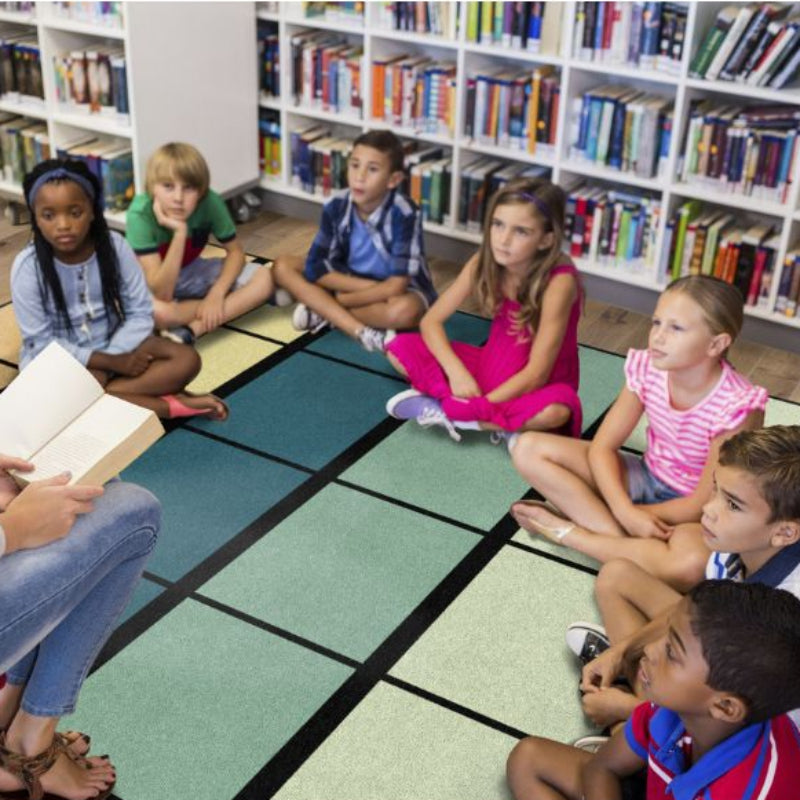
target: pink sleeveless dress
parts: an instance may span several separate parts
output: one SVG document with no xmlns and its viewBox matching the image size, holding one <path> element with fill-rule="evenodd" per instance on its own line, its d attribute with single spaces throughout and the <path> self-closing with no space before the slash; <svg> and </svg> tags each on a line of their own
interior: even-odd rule
<svg viewBox="0 0 800 800">
<path fill-rule="evenodd" d="M 570 313 L 562 344 L 547 383 L 535 390 L 505 402 L 492 403 L 484 396 L 523 369 L 528 362 L 532 345 L 532 338 L 519 336 L 513 327 L 513 315 L 520 308 L 517 302 L 505 298 L 493 319 L 487 343 L 480 347 L 458 342 L 452 342 L 453 350 L 476 381 L 483 394 L 479 397 L 466 399 L 453 396 L 445 373 L 418 333 L 399 334 L 386 348 L 405 368 L 413 388 L 440 401 L 447 416 L 456 421 L 475 421 L 492 423 L 508 431 L 517 431 L 529 420 L 551 404 L 563 404 L 570 409 L 572 415 L 563 432 L 577 437 L 581 434 L 582 412 L 578 395 L 579 371 L 577 331 L 581 308 L 582 291 L 579 291 Z M 555 266 L 550 275 L 571 274 L 578 281 L 577 269 L 571 263 Z"/>
</svg>

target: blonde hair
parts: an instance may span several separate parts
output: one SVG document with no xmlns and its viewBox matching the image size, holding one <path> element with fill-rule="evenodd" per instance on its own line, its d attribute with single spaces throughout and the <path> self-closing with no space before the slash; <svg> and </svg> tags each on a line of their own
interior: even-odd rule
<svg viewBox="0 0 800 800">
<path fill-rule="evenodd" d="M 177 179 L 198 190 L 201 198 L 207 193 L 210 183 L 210 177 L 208 165 L 201 153 L 191 144 L 180 142 L 172 142 L 161 146 L 152 154 L 147 163 L 145 188 L 148 194 L 152 195 L 155 183 Z"/>
<path fill-rule="evenodd" d="M 725 333 L 731 337 L 731 344 L 735 341 L 742 328 L 744 319 L 744 298 L 737 287 L 720 279 L 704 275 L 683 276 L 673 281 L 665 288 L 664 292 L 684 292 L 698 305 L 713 336 Z M 727 349 L 721 356 L 727 355 Z"/>
<path fill-rule="evenodd" d="M 529 328 L 532 333 L 538 327 L 541 311 L 541 301 L 551 271 L 561 259 L 564 234 L 564 221 L 566 194 L 560 187 L 545 179 L 539 178 L 517 178 L 502 186 L 490 199 L 484 222 L 484 231 L 473 288 L 481 312 L 492 318 L 501 300 L 501 284 L 502 268 L 494 259 L 491 248 L 490 228 L 495 211 L 500 206 L 512 204 L 525 204 L 535 218 L 541 221 L 545 232 L 554 234 L 552 244 L 547 249 L 539 251 L 534 257 L 530 268 L 520 285 L 517 298 L 520 305 L 514 323 L 518 334 Z"/>
</svg>

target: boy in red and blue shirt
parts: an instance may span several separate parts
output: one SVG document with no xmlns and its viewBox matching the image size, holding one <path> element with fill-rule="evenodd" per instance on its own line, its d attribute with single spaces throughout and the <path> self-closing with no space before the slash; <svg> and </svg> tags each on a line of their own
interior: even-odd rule
<svg viewBox="0 0 800 800">
<path fill-rule="evenodd" d="M 800 682 L 788 666 L 800 661 L 800 601 L 790 593 L 759 584 L 707 580 L 693 589 L 671 612 L 663 636 L 647 645 L 639 661 L 639 680 L 649 702 L 638 706 L 630 720 L 595 754 L 547 739 L 529 737 L 521 741 L 509 756 L 506 773 L 515 800 L 552 797 L 592 800 L 612 800 L 623 797 L 623 780 L 646 768 L 646 800 L 790 800 L 797 796 L 800 779 L 800 734 L 785 713 L 800 705 Z"/>
</svg>

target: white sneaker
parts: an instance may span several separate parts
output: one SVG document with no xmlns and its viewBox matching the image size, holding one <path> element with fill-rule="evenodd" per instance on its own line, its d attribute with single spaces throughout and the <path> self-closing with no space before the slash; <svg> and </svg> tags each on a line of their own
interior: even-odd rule
<svg viewBox="0 0 800 800">
<path fill-rule="evenodd" d="M 298 303 L 292 315 L 292 324 L 295 329 L 299 331 L 309 331 L 312 333 L 316 333 L 328 326 L 329 322 L 323 317 L 309 308 L 304 304 Z"/>
<path fill-rule="evenodd" d="M 357 336 L 358 340 L 367 352 L 384 352 L 385 348 L 386 340 L 390 333 L 394 339 L 394 332 L 381 330 L 368 326 L 364 326 L 358 331 Z"/>
<path fill-rule="evenodd" d="M 566 634 L 566 644 L 584 665 L 595 659 L 599 655 L 610 647 L 610 641 L 604 627 L 597 624 L 586 622 L 577 622 L 569 625 Z"/>
<path fill-rule="evenodd" d="M 279 287 L 275 289 L 270 302 L 277 307 L 285 307 L 290 305 L 294 302 L 294 298 L 285 288 Z"/>
<path fill-rule="evenodd" d="M 461 436 L 443 411 L 439 402 L 434 398 L 424 395 L 415 389 L 410 389 L 397 394 L 388 400 L 386 407 L 387 413 L 394 418 L 405 420 L 414 420 L 422 427 L 440 426 L 445 428 L 452 439 L 457 442 L 461 441 Z"/>
<path fill-rule="evenodd" d="M 610 736 L 596 735 L 586 735 L 588 736 L 581 737 L 573 742 L 573 746 L 586 752 L 593 754 L 597 753 L 609 740 Z"/>
</svg>

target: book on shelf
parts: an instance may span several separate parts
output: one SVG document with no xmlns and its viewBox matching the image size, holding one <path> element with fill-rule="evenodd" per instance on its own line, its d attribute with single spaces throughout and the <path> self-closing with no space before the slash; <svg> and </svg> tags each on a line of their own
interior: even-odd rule
<svg viewBox="0 0 800 800">
<path fill-rule="evenodd" d="M 648 178 L 661 174 L 666 164 L 672 126 L 673 104 L 670 99 L 618 85 L 603 85 L 573 99 L 570 126 L 570 155 L 575 158 Z"/>
<path fill-rule="evenodd" d="M 264 109 L 259 109 L 259 166 L 262 174 L 270 176 L 280 176 L 282 168 L 281 141 L 281 132 L 280 117 L 278 113 Z"/>
<path fill-rule="evenodd" d="M 353 2 L 345 0 L 330 2 L 301 2 L 301 12 L 303 17 L 310 20 L 321 19 L 328 22 L 358 25 L 363 25 L 364 11 L 364 2 Z"/>
<path fill-rule="evenodd" d="M 531 53 L 553 55 L 559 52 L 563 3 L 552 2 L 468 2 L 466 10 L 466 39 L 468 43 L 492 46 Z"/>
<path fill-rule="evenodd" d="M 259 89 L 265 96 L 276 98 L 280 96 L 280 54 L 279 39 L 274 23 L 266 24 L 259 22 L 258 52 L 259 64 Z"/>
<path fill-rule="evenodd" d="M 44 98 L 40 48 L 36 38 L 28 34 L 3 31 L 0 35 L 0 94 L 4 99 L 19 102 L 41 102 Z"/>
<path fill-rule="evenodd" d="M 782 88 L 795 79 L 800 68 L 800 15 L 790 16 L 792 4 L 768 2 L 728 4 L 720 8 L 713 23 L 705 35 L 690 64 L 689 73 L 691 77 L 744 83 L 751 86 L 767 86 L 771 88 Z"/>
<path fill-rule="evenodd" d="M 376 25 L 387 30 L 393 30 L 421 34 L 429 34 L 437 36 L 448 36 L 451 30 L 452 16 L 455 12 L 455 5 L 450 2 L 437 2 L 382 2 L 374 3 Z"/>
<path fill-rule="evenodd" d="M 51 3 L 49 13 L 54 16 L 92 25 L 111 28 L 121 28 L 124 23 L 124 3 L 119 1 L 105 2 L 75 2 L 71 0 L 62 0 Z"/>
<path fill-rule="evenodd" d="M 579 2 L 575 4 L 575 23 L 573 31 L 573 56 L 580 59 L 613 65 L 628 65 L 650 70 L 661 70 L 677 75 L 682 60 L 688 13 L 687 3 L 664 2 Z"/>
<path fill-rule="evenodd" d="M 788 198 L 795 170 L 800 129 L 800 113 L 796 107 L 777 104 L 745 107 L 734 104 L 721 104 L 706 98 L 691 100 L 676 174 L 682 182 L 703 186 L 722 193 L 750 196 L 767 202 L 784 203 Z"/>
<path fill-rule="evenodd" d="M 121 47 L 96 47 L 85 50 L 74 50 L 69 53 L 54 56 L 52 62 L 56 100 L 71 112 L 107 114 L 126 124 L 129 116 L 126 61 Z"/>
<path fill-rule="evenodd" d="M 163 434 L 163 427 L 154 412 L 108 394 L 86 368 L 57 343 L 53 342 L 34 358 L 0 395 L 0 452 L 30 461 L 35 467 L 33 472 L 15 472 L 14 477 L 20 484 L 51 478 L 68 470 L 71 474 L 70 484 L 102 485 L 118 474 Z"/>
<path fill-rule="evenodd" d="M 37 120 L 33 120 L 7 112 L 0 112 L 0 160 L 3 180 L 20 185 L 25 175 L 37 164 L 51 157 L 50 143 L 46 124 Z"/>
<path fill-rule="evenodd" d="M 788 251 L 785 257 L 777 290 L 775 303 L 773 309 L 777 313 L 790 317 L 796 316 L 800 302 L 800 248 L 795 246 Z"/>
</svg>

